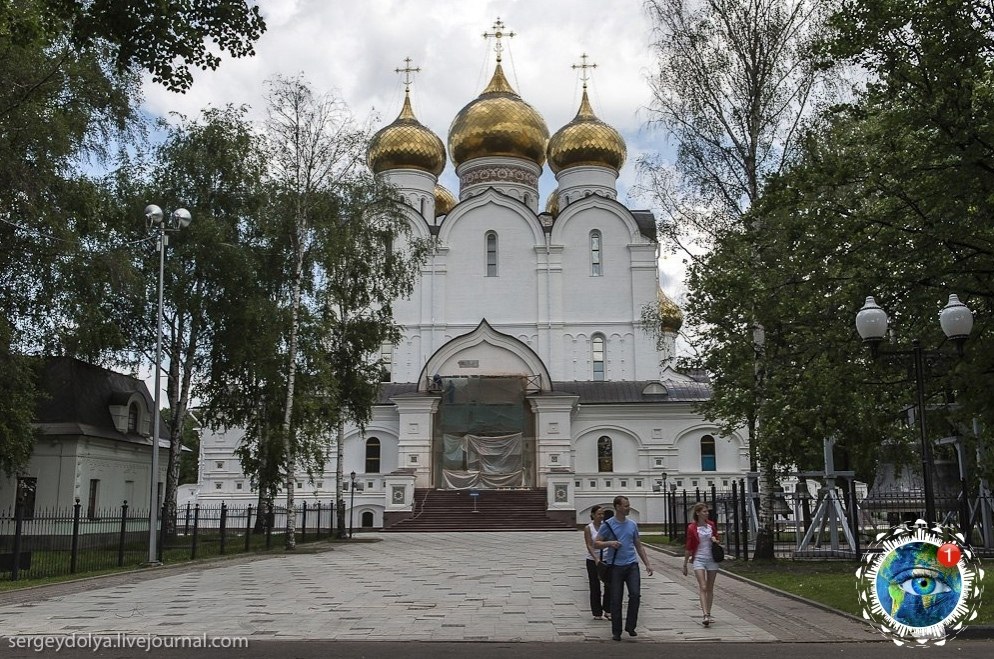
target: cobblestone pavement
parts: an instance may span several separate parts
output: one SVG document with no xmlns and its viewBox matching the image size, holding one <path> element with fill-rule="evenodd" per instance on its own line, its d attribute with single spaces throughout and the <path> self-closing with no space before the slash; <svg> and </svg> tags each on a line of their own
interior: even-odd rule
<svg viewBox="0 0 994 659">
<path fill-rule="evenodd" d="M 591 619 L 580 532 L 537 532 L 529 533 L 436 533 L 364 535 L 382 541 L 328 545 L 330 551 L 259 557 L 245 557 L 209 564 L 169 567 L 23 591 L 0 594 L 0 628 L 5 636 L 59 634 L 127 634 L 237 636 L 258 639 L 377 641 L 577 641 L 610 639 L 610 622 Z M 639 643 L 686 641 L 759 642 L 886 641 L 858 620 L 814 607 L 719 574 L 712 613 L 717 621 L 709 628 L 701 627 L 695 580 L 680 573 L 682 558 L 650 551 L 656 574 L 642 577 L 642 600 L 637 639 Z"/>
</svg>

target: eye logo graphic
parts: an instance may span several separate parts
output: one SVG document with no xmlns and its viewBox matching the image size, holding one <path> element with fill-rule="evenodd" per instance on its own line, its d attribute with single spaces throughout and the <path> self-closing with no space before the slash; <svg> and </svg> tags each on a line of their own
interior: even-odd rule
<svg viewBox="0 0 994 659">
<path fill-rule="evenodd" d="M 983 571 L 975 554 L 965 543 L 961 534 L 937 525 L 930 528 L 922 519 L 911 525 L 902 525 L 878 536 L 873 546 L 864 554 L 860 568 L 856 572 L 859 601 L 863 608 L 863 617 L 899 645 L 942 645 L 962 629 L 964 624 L 976 618 L 982 592 Z"/>
</svg>

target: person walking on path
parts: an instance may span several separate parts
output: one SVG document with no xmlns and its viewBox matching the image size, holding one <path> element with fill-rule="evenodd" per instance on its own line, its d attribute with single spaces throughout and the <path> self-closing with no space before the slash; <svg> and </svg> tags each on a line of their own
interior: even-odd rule
<svg viewBox="0 0 994 659">
<path fill-rule="evenodd" d="M 594 619 L 610 619 L 610 600 L 609 595 L 610 591 L 609 584 L 605 583 L 603 587 L 603 594 L 597 566 L 603 561 L 604 550 L 595 548 L 594 543 L 605 516 L 605 508 L 599 505 L 594 505 L 590 512 L 591 521 L 583 530 L 586 553 L 586 569 L 589 583 L 591 612 Z"/>
<path fill-rule="evenodd" d="M 628 497 L 618 496 L 613 500 L 614 512 L 613 519 L 604 520 L 598 533 L 595 548 L 611 548 L 611 554 L 603 559 L 612 564 L 610 586 L 612 634 L 613 640 L 620 641 L 623 624 L 622 613 L 623 586 L 628 592 L 628 605 L 623 627 L 631 637 L 637 636 L 636 628 L 640 602 L 640 574 L 638 562 L 639 557 L 645 565 L 648 577 L 654 573 L 639 536 L 638 525 L 634 520 L 628 519 L 630 504 Z"/>
<path fill-rule="evenodd" d="M 701 609 L 703 614 L 703 626 L 708 627 L 712 621 L 711 613 L 714 585 L 719 566 L 714 560 L 712 552 L 712 545 L 720 541 L 716 523 L 710 519 L 710 511 L 707 503 L 697 502 L 692 509 L 693 521 L 688 525 L 686 533 L 685 558 L 683 565 L 683 575 L 688 575 L 688 562 L 693 560 L 692 565 L 698 585 Z"/>
</svg>

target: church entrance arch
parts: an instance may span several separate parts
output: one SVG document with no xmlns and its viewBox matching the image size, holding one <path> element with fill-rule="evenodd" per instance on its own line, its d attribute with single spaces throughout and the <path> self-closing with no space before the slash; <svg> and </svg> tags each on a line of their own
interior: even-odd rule
<svg viewBox="0 0 994 659">
<path fill-rule="evenodd" d="M 441 489 L 473 489 L 530 488 L 536 485 L 536 458 L 535 421 L 528 396 L 552 388 L 547 369 L 535 353 L 518 339 L 496 331 L 484 320 L 474 331 L 453 339 L 440 348 L 428 361 L 422 375 L 420 386 L 428 393 L 439 395 L 439 401 L 432 425 L 431 471 L 434 487 Z"/>
</svg>

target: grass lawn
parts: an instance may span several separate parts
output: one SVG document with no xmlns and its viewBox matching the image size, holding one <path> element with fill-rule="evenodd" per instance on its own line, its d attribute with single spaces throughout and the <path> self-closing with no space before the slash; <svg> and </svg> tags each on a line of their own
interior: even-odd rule
<svg viewBox="0 0 994 659">
<path fill-rule="evenodd" d="M 739 561 L 731 560 L 723 563 L 722 568 L 747 578 L 857 616 L 862 618 L 862 611 L 857 600 L 855 573 L 859 564 L 851 561 L 794 561 L 788 560 L 766 561 Z M 987 588 L 977 617 L 971 624 L 994 624 L 994 600 Z"/>
</svg>

